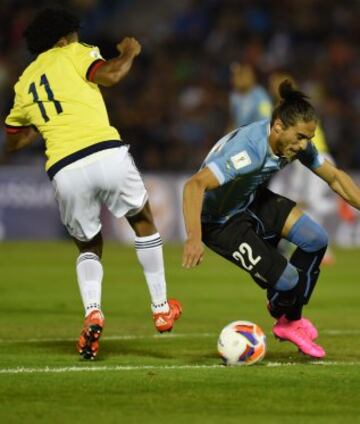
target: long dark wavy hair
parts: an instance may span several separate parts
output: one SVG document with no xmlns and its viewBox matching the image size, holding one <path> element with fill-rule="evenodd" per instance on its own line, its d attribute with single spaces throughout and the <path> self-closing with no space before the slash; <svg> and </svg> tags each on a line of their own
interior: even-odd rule
<svg viewBox="0 0 360 424">
<path fill-rule="evenodd" d="M 295 125 L 298 121 L 303 122 L 318 121 L 318 117 L 314 108 L 308 100 L 309 97 L 295 88 L 289 80 L 284 80 L 279 87 L 279 92 L 281 100 L 275 108 L 272 115 L 271 126 L 277 118 L 282 121 L 286 128 Z"/>
</svg>

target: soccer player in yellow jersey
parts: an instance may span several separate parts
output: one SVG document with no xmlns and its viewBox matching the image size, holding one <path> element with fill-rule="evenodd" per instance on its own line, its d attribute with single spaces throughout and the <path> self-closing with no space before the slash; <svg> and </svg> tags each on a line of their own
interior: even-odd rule
<svg viewBox="0 0 360 424">
<path fill-rule="evenodd" d="M 26 68 L 15 86 L 15 98 L 13 108 L 6 119 L 8 152 L 20 149 L 31 143 L 37 136 L 39 132 L 45 141 L 47 158 L 46 169 L 54 187 L 62 221 L 79 248 L 76 270 L 81 295 L 85 310 L 85 322 L 77 346 L 80 353 L 85 359 L 94 359 L 98 351 L 100 337 L 104 324 L 104 318 L 101 308 L 101 291 L 103 272 L 101 261 L 103 241 L 101 232 L 100 209 L 103 204 L 117 217 L 125 216 L 135 232 L 135 248 L 149 289 L 154 323 L 159 332 L 170 331 L 176 319 L 181 315 L 181 304 L 175 299 L 167 300 L 162 248 L 162 242 L 154 223 L 145 187 L 126 145 L 115 128 L 110 125 L 106 109 L 99 86 L 114 86 L 129 72 L 135 57 L 142 51 L 137 39 L 126 37 L 117 46 L 118 56 L 107 61 L 102 58 L 98 48 L 81 43 L 78 37 L 79 19 L 64 9 L 45 9 L 37 15 L 24 33 L 30 51 L 38 57 Z"/>
</svg>

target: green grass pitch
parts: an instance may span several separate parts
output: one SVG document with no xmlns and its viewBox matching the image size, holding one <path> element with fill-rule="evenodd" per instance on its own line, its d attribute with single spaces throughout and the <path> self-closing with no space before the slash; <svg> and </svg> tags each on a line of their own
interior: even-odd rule
<svg viewBox="0 0 360 424">
<path fill-rule="evenodd" d="M 305 313 L 318 327 L 320 334 L 319 341 L 328 352 L 325 360 L 317 363 L 299 354 L 293 344 L 276 342 L 271 334 L 272 321 L 266 312 L 265 295 L 243 272 L 207 250 L 203 264 L 194 270 L 182 270 L 181 265 L 181 247 L 166 245 L 165 252 L 169 295 L 183 301 L 184 313 L 171 335 L 156 335 L 152 324 L 147 289 L 133 249 L 110 243 L 105 244 L 104 259 L 103 308 L 107 319 L 98 359 L 90 362 L 81 361 L 75 350 L 75 342 L 82 325 L 82 308 L 75 276 L 74 265 L 77 254 L 71 243 L 1 243 L 0 248 L 0 316 L 0 423 L 207 423 L 353 423 L 360 422 L 360 281 L 360 250 L 338 250 L 336 265 L 323 269 L 316 292 Z M 223 367 L 216 353 L 217 336 L 223 326 L 238 318 L 253 321 L 262 326 L 268 337 L 268 353 L 260 364 L 248 367 Z"/>
</svg>

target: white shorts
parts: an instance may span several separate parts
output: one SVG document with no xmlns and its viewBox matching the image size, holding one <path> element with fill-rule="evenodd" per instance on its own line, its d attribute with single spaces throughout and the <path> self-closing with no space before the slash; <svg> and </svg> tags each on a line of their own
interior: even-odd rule
<svg viewBox="0 0 360 424">
<path fill-rule="evenodd" d="M 59 206 L 61 219 L 71 236 L 81 241 L 90 241 L 101 229 L 100 212 L 103 204 L 117 217 L 136 215 L 144 206 L 148 198 L 146 190 L 139 172 L 134 163 L 126 145 L 118 148 L 109 149 L 98 152 L 81 159 L 63 168 L 56 173 L 52 181 L 55 191 L 55 196 Z"/>
</svg>

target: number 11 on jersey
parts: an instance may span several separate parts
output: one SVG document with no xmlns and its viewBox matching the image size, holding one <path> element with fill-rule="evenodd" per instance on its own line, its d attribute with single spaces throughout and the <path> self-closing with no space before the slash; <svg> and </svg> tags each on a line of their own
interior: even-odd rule
<svg viewBox="0 0 360 424">
<path fill-rule="evenodd" d="M 51 88 L 48 80 L 45 74 L 43 74 L 40 79 L 40 85 L 43 85 L 47 94 L 48 100 L 54 103 L 57 114 L 64 112 L 62 108 L 61 103 L 54 98 L 54 94 Z M 45 122 L 48 122 L 50 119 L 46 112 L 43 102 L 39 100 L 39 96 L 34 82 L 32 82 L 29 87 L 29 93 L 33 95 L 33 100 L 38 106 L 42 116 Z"/>
</svg>

